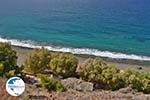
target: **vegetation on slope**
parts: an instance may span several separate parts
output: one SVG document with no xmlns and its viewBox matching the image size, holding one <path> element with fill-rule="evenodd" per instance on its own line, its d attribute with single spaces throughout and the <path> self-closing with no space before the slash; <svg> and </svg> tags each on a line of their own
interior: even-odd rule
<svg viewBox="0 0 150 100">
<path fill-rule="evenodd" d="M 40 83 L 43 88 L 48 89 L 49 92 L 54 91 L 61 92 L 65 91 L 65 89 L 62 85 L 60 81 L 61 80 L 55 80 L 57 79 L 50 78 L 42 74 L 38 74 L 38 76 L 40 79 Z"/>
<path fill-rule="evenodd" d="M 96 59 L 98 58 L 94 59 L 90 59 L 86 60 L 83 64 L 79 65 L 77 69 L 77 72 L 82 79 L 88 81 L 92 82 L 97 85 L 101 88 L 115 90 L 117 90 L 121 88 L 127 87 L 131 87 L 131 88 L 136 90 L 140 92 L 141 91 L 145 93 L 150 93 L 150 73 L 146 72 L 142 72 L 133 70 L 129 70 L 121 72 L 121 70 L 111 65 L 106 64 L 105 62 L 100 59 Z"/>
<path fill-rule="evenodd" d="M 150 73 L 148 72 L 143 72 L 132 70 L 122 71 L 114 66 L 110 65 L 98 58 L 92 59 L 87 59 L 86 61 L 79 65 L 77 59 L 74 55 L 70 54 L 60 53 L 52 53 L 47 50 L 48 49 L 42 48 L 40 49 L 34 49 L 28 56 L 26 60 L 23 65 L 25 71 L 30 72 L 34 74 L 39 76 L 41 85 L 44 88 L 46 88 L 50 91 L 64 91 L 64 89 L 61 84 L 59 80 L 56 80 L 52 78 L 50 78 L 41 74 L 46 70 L 50 70 L 53 74 L 58 75 L 60 75 L 64 77 L 68 77 L 73 76 L 77 73 L 81 79 L 91 82 L 93 82 L 95 86 L 95 88 L 99 88 L 115 90 L 126 87 L 130 87 L 138 91 L 140 91 L 146 93 L 150 93 Z M 4 76 L 9 77 L 16 76 L 20 73 L 22 72 L 22 68 L 17 66 L 17 60 L 16 51 L 14 51 L 8 43 L 0 43 L 0 76 Z"/>
<path fill-rule="evenodd" d="M 25 71 L 30 72 L 34 74 L 42 73 L 45 69 L 49 68 L 49 63 L 51 59 L 51 54 L 47 49 L 41 48 L 43 49 L 35 49 L 30 53 L 29 53 L 28 57 L 27 57 L 25 62 L 23 66 Z"/>
<path fill-rule="evenodd" d="M 82 79 L 88 81 L 92 82 L 96 85 L 98 85 L 98 87 L 106 89 L 110 89 L 115 90 L 123 87 L 124 85 L 122 81 L 122 80 L 119 75 L 120 71 L 120 70 L 113 66 L 111 66 L 106 63 L 100 59 L 96 58 L 97 59 L 89 59 L 85 61 L 85 62 L 78 66 L 77 71 L 77 72 Z"/>
<path fill-rule="evenodd" d="M 59 53 L 55 53 L 52 59 L 49 64 L 50 65 L 50 69 L 53 73 L 57 75 L 61 75 L 65 77 L 67 77 L 75 75 L 76 69 L 78 65 L 78 61 L 76 57 L 75 56 L 71 54 Z"/>
<path fill-rule="evenodd" d="M 0 43 L 0 76 L 4 76 L 8 77 L 12 75 L 13 74 L 14 75 L 18 73 L 19 69 L 19 67 L 17 65 L 17 58 L 16 51 L 14 51 L 8 43 Z"/>
</svg>

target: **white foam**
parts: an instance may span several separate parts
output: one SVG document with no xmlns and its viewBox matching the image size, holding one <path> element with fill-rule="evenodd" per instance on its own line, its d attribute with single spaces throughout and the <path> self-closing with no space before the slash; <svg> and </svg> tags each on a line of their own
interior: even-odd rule
<svg viewBox="0 0 150 100">
<path fill-rule="evenodd" d="M 132 54 L 131 55 L 120 53 L 105 51 L 101 51 L 96 49 L 80 48 L 74 48 L 58 47 L 48 46 L 44 46 L 46 48 L 52 51 L 67 52 L 69 52 L 75 54 L 84 54 L 97 56 L 104 57 L 119 59 L 126 59 L 139 60 L 146 61 L 150 61 L 150 57 L 145 56 L 141 56 Z M 34 48 L 41 48 L 42 46 L 38 45 L 32 41 L 28 40 L 30 41 L 21 41 L 14 39 L 5 39 L 0 37 L 0 42 L 10 42 L 11 44 L 11 45 L 23 47 Z"/>
</svg>

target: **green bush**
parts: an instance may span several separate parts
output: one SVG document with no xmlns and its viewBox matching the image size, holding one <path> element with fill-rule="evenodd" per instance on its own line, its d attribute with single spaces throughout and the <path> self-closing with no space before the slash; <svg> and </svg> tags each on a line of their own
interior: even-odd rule
<svg viewBox="0 0 150 100">
<path fill-rule="evenodd" d="M 140 92 L 140 91 L 146 93 L 150 93 L 150 73 L 144 72 L 134 71 L 136 70 L 129 70 L 131 69 L 127 70 L 123 75 L 123 78 L 125 82 L 126 87 L 130 87 Z"/>
<path fill-rule="evenodd" d="M 21 74 L 22 68 L 17 66 L 12 67 L 15 69 L 10 70 L 10 71 L 5 73 L 5 76 L 8 78 L 15 76 L 19 76 L 20 78 Z"/>
<path fill-rule="evenodd" d="M 149 93 L 150 93 L 150 73 L 146 72 L 142 72 L 133 70 L 129 70 L 122 72 L 120 72 L 120 70 L 113 66 L 107 64 L 101 60 L 99 59 L 89 59 L 87 60 L 77 68 L 77 72 L 81 78 L 87 81 L 93 82 L 93 83 L 97 85 L 101 88 L 115 90 L 117 90 L 121 88 L 127 87 L 131 87 L 131 88 L 136 90 L 140 92 Z"/>
<path fill-rule="evenodd" d="M 49 63 L 51 59 L 51 54 L 47 49 L 41 48 L 43 49 L 34 49 L 28 56 L 24 64 L 23 63 L 24 69 L 24 70 L 30 72 L 34 74 L 41 73 L 46 69 L 49 68 Z"/>
<path fill-rule="evenodd" d="M 12 70 L 6 73 L 6 77 L 9 78 L 15 76 L 16 76 L 15 71 L 16 70 Z"/>
<path fill-rule="evenodd" d="M 17 66 L 17 60 L 16 51 L 15 51 L 11 48 L 10 44 L 6 43 L 0 43 L 0 76 L 4 76 L 5 74 L 11 70 L 14 70 Z"/>
<path fill-rule="evenodd" d="M 0 74 L 2 74 L 4 68 L 4 64 L 2 63 L 0 63 Z"/>
<path fill-rule="evenodd" d="M 54 91 L 61 92 L 65 91 L 65 89 L 62 85 L 60 81 L 52 78 L 49 78 L 44 75 L 40 74 L 38 74 L 38 76 L 40 79 L 40 83 L 43 88 L 48 89 L 49 92 Z"/>
<path fill-rule="evenodd" d="M 87 59 L 85 62 L 78 66 L 77 70 L 76 70 L 80 77 L 83 79 L 87 81 L 90 81 L 95 83 L 99 83 L 100 81 L 98 80 L 100 80 L 102 76 L 101 76 L 103 69 L 105 69 L 107 66 L 107 64 L 101 60 L 99 59 Z"/>
<path fill-rule="evenodd" d="M 99 86 L 99 88 L 110 89 L 114 90 L 124 87 L 124 85 L 123 81 L 119 75 L 120 71 L 120 70 L 115 67 L 111 66 L 107 64 L 103 61 L 101 59 L 95 58 L 97 59 L 89 59 L 87 60 L 77 68 L 77 72 L 81 78 L 87 81 L 93 82 L 94 84 Z"/>
<path fill-rule="evenodd" d="M 101 81 L 105 86 L 106 89 L 116 90 L 124 87 L 125 85 L 123 80 L 121 76 L 120 75 L 120 70 L 113 66 L 111 66 L 109 65 L 108 67 L 103 70 L 101 75 L 102 75 Z"/>
<path fill-rule="evenodd" d="M 144 93 L 150 94 L 150 79 L 146 79 L 146 78 L 142 80 L 143 85 L 142 90 Z"/>
<path fill-rule="evenodd" d="M 50 65 L 50 69 L 53 73 L 57 75 L 61 75 L 65 77 L 73 76 L 74 75 L 78 64 L 78 60 L 77 59 L 74 55 L 70 54 L 60 53 L 55 53 L 53 56 L 53 57 L 50 62 L 49 65 Z"/>
</svg>

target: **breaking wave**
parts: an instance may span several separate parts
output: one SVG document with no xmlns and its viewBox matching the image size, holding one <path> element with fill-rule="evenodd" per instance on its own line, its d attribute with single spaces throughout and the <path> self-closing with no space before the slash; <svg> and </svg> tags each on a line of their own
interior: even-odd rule
<svg viewBox="0 0 150 100">
<path fill-rule="evenodd" d="M 141 56 L 133 54 L 130 55 L 128 54 L 119 53 L 106 51 L 101 51 L 96 49 L 80 48 L 76 48 L 60 47 L 48 46 L 44 46 L 46 48 L 52 51 L 67 52 L 69 52 L 75 54 L 81 54 L 92 55 L 96 56 L 105 57 L 117 59 L 126 59 L 139 60 L 146 61 L 150 61 L 150 57 L 145 56 Z M 22 41 L 15 39 L 7 39 L 0 37 L 0 42 L 10 42 L 11 44 L 11 45 L 23 47 L 32 48 L 39 48 L 44 47 L 41 45 L 36 44 L 38 43 L 33 43 L 35 42 L 28 40 L 30 41 Z"/>
</svg>

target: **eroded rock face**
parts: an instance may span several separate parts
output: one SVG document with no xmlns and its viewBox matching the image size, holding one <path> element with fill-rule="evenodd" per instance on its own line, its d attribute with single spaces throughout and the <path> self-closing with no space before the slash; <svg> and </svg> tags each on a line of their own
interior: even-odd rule
<svg viewBox="0 0 150 100">
<path fill-rule="evenodd" d="M 62 85 L 66 88 L 69 89 L 78 90 L 76 91 L 81 91 L 90 92 L 94 90 L 94 88 L 93 83 L 89 82 L 86 82 L 80 79 L 74 78 L 69 78 L 61 80 Z"/>
</svg>

